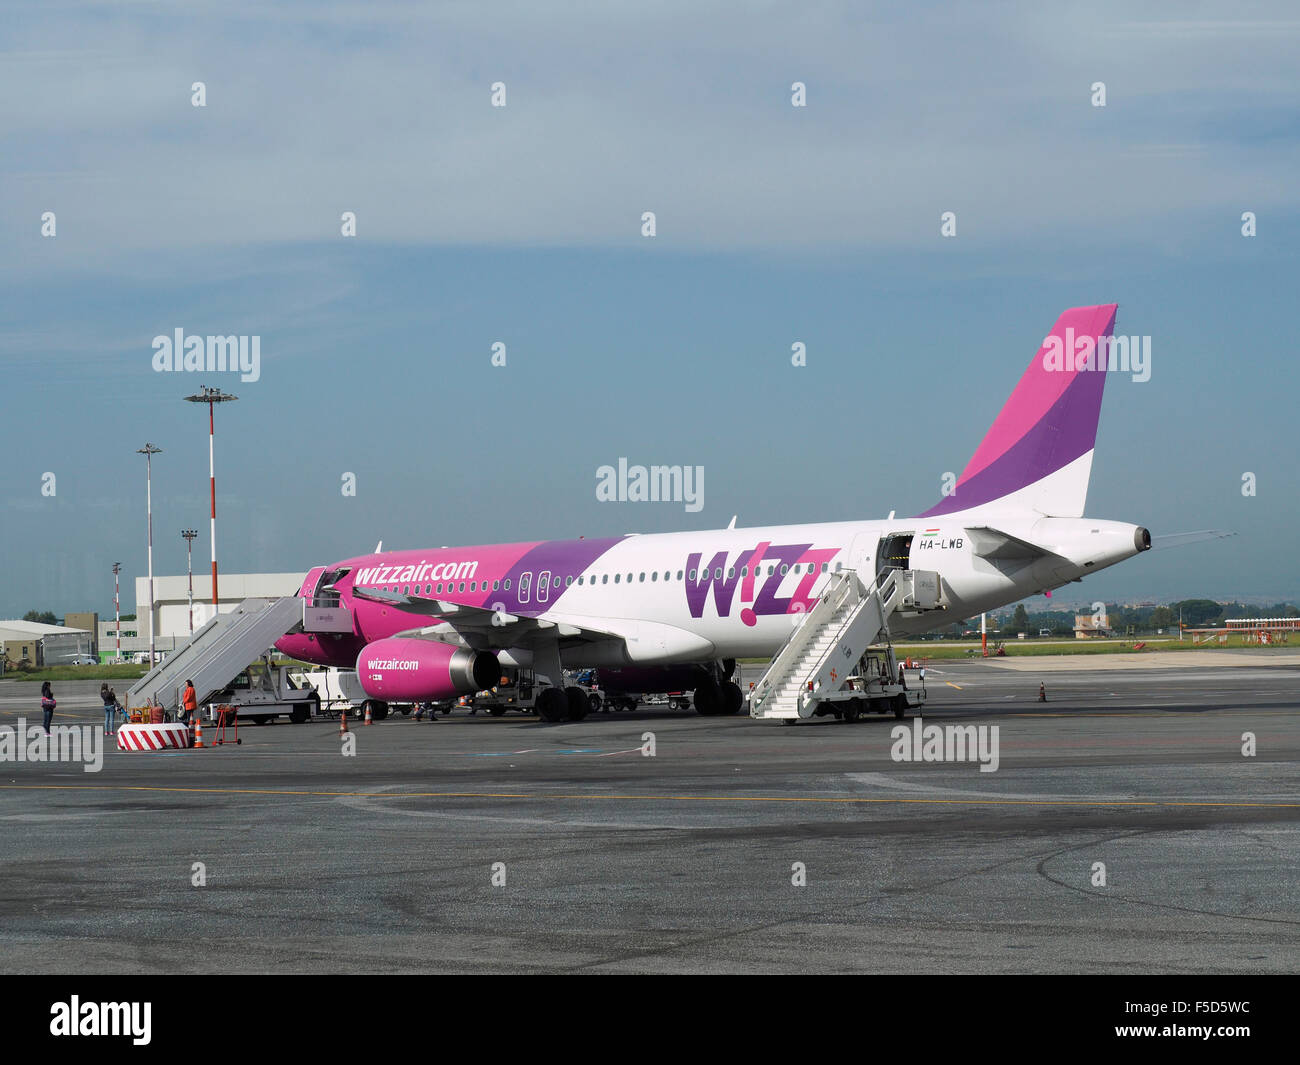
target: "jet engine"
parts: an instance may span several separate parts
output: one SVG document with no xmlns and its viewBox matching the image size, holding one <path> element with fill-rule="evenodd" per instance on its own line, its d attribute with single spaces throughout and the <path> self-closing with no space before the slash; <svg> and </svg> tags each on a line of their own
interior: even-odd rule
<svg viewBox="0 0 1300 1065">
<path fill-rule="evenodd" d="M 418 638 L 392 637 L 370 643 L 361 652 L 356 661 L 357 676 L 363 691 L 373 699 L 388 702 L 438 701 L 489 688 L 500 680 L 500 666 L 494 654 Z"/>
</svg>

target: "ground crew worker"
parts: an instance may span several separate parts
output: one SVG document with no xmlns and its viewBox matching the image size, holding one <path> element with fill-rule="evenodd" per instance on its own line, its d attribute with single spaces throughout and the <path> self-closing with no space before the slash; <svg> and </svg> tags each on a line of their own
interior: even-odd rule
<svg viewBox="0 0 1300 1065">
<path fill-rule="evenodd" d="M 182 721 L 187 724 L 191 721 L 191 717 L 197 710 L 197 695 L 192 680 L 187 679 L 182 698 Z"/>
<path fill-rule="evenodd" d="M 1038 702 L 1046 702 L 1045 682 L 1040 682 L 1040 688 L 1038 696 Z"/>
</svg>

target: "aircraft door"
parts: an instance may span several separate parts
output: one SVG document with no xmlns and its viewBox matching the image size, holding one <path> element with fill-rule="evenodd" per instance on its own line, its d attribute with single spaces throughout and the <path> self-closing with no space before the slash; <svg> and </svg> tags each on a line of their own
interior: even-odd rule
<svg viewBox="0 0 1300 1065">
<path fill-rule="evenodd" d="M 875 545 L 875 537 L 870 534 L 860 534 L 854 537 L 849 549 L 845 566 L 856 570 L 862 580 L 866 583 L 870 582 L 872 551 Z"/>
<path fill-rule="evenodd" d="M 910 551 L 914 533 L 909 531 L 890 533 L 881 538 L 877 549 L 876 572 L 877 577 L 887 569 L 910 569 Z"/>
</svg>

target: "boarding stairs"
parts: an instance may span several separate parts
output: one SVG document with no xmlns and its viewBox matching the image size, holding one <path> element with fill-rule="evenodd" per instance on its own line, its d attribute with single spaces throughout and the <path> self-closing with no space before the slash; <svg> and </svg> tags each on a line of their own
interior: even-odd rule
<svg viewBox="0 0 1300 1065">
<path fill-rule="evenodd" d="M 886 569 L 868 586 L 854 569 L 833 575 L 813 609 L 806 612 L 771 662 L 749 697 L 750 716 L 756 719 L 801 719 L 813 717 L 820 699 L 843 688 L 867 649 L 875 643 L 889 641 L 889 618 L 896 613 L 907 614 L 942 608 L 942 583 L 935 572 Z"/>
<path fill-rule="evenodd" d="M 217 614 L 193 634 L 189 640 L 148 672 L 128 692 L 128 706 L 160 705 L 173 714 L 179 711 L 186 680 L 193 680 L 199 705 L 209 701 L 213 695 L 227 686 L 247 666 L 283 636 L 301 626 L 311 601 L 295 596 L 278 598 L 247 598 L 231 612 Z"/>
</svg>

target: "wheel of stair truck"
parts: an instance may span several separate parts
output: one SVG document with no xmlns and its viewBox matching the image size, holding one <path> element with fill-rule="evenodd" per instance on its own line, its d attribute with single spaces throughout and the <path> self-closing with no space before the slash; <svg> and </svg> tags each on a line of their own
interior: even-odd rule
<svg viewBox="0 0 1300 1065">
<path fill-rule="evenodd" d="M 744 703 L 744 694 L 739 685 L 732 681 L 725 681 L 721 687 L 722 704 L 719 712 L 725 715 L 733 715 L 739 712 Z"/>
<path fill-rule="evenodd" d="M 496 717 L 504 716 L 507 708 L 503 705 L 498 704 L 494 704 L 490 706 L 488 711 L 491 716 Z"/>
<path fill-rule="evenodd" d="M 558 722 L 567 719 L 568 700 L 563 690 L 552 687 L 548 687 L 538 694 L 535 701 L 535 711 L 541 719 L 550 722 Z"/>
<path fill-rule="evenodd" d="M 853 699 L 845 703 L 842 715 L 843 720 L 848 723 L 854 723 L 859 720 L 860 712 L 859 700 Z"/>
<path fill-rule="evenodd" d="M 903 719 L 909 707 L 906 695 L 899 693 L 894 698 L 893 710 L 896 719 Z"/>
<path fill-rule="evenodd" d="M 576 686 L 571 686 L 564 689 L 567 705 L 566 718 L 571 721 L 579 721 L 584 719 L 590 710 L 590 706 L 587 694 L 583 689 Z"/>
<path fill-rule="evenodd" d="M 591 691 L 588 695 L 589 712 L 601 712 L 602 708 L 602 700 L 599 694 Z"/>
<path fill-rule="evenodd" d="M 372 721 L 383 721 L 388 715 L 389 711 L 389 707 L 388 703 L 377 700 L 366 700 L 362 705 L 359 716 L 364 720 L 366 709 L 369 708 Z"/>
<path fill-rule="evenodd" d="M 703 716 L 715 716 L 721 711 L 723 697 L 722 692 L 717 682 L 711 677 L 707 677 L 698 684 L 693 693 L 693 699 L 696 711 Z"/>
<path fill-rule="evenodd" d="M 320 711 L 320 702 L 319 695 L 295 706 L 290 713 L 290 719 L 292 723 L 297 724 L 305 723 L 311 717 L 317 716 Z"/>
</svg>

